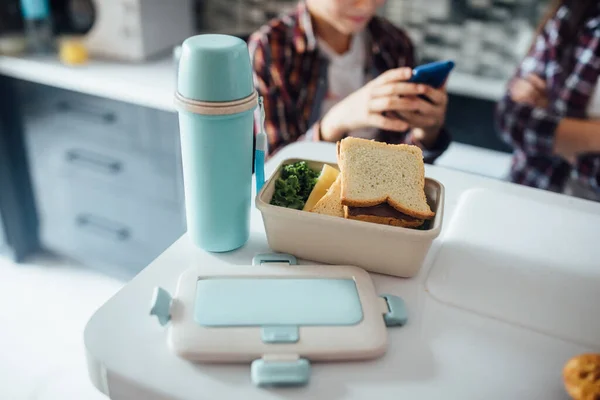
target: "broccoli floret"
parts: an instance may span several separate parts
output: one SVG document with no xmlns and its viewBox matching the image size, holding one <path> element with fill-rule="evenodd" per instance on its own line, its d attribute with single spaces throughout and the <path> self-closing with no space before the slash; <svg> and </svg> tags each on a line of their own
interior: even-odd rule
<svg viewBox="0 0 600 400">
<path fill-rule="evenodd" d="M 280 176 L 275 183 L 275 190 L 271 202 L 272 206 L 273 205 L 302 210 L 308 198 L 318 179 L 320 172 L 312 169 L 303 161 L 284 166 Z"/>
</svg>

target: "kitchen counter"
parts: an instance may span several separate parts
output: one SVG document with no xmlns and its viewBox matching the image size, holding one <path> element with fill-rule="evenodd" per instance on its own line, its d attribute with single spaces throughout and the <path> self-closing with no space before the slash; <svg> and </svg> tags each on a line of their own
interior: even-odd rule
<svg viewBox="0 0 600 400">
<path fill-rule="evenodd" d="M 407 326 L 388 330 L 389 346 L 385 357 L 369 362 L 323 363 L 314 365 L 310 383 L 306 388 L 267 390 L 251 386 L 249 365 L 194 365 L 169 353 L 164 329 L 148 313 L 153 287 L 160 286 L 174 294 L 177 276 L 191 265 L 250 265 L 254 254 L 269 252 L 261 216 L 253 207 L 249 242 L 241 250 L 223 254 L 211 254 L 195 248 L 187 235 L 183 236 L 97 311 L 87 324 L 84 336 L 90 376 L 95 385 L 114 400 L 136 398 L 151 400 L 236 398 L 255 399 L 305 398 L 320 399 L 408 398 L 425 400 L 442 398 L 479 400 L 532 399 L 566 399 L 561 376 L 561 368 L 569 358 L 579 353 L 600 350 L 600 320 L 591 317 L 600 299 L 600 272 L 597 267 L 600 250 L 595 243 L 600 211 L 599 204 L 435 166 L 426 165 L 426 175 L 443 183 L 446 189 L 445 210 L 442 233 L 434 242 L 419 274 L 411 280 L 371 274 L 377 291 L 404 297 L 410 317 Z M 281 160 L 291 158 L 307 158 L 335 162 L 335 146 L 323 143 L 296 143 L 285 148 L 267 164 L 266 176 L 270 176 Z"/>
<path fill-rule="evenodd" d="M 140 105 L 170 111 L 175 111 L 172 100 L 175 87 L 175 79 L 176 73 L 173 59 L 169 57 L 141 64 L 132 64 L 93 60 L 86 65 L 75 67 L 67 66 L 60 63 L 55 56 L 41 56 L 14 57 L 0 56 L 0 74 L 33 82 Z M 453 71 L 448 82 L 448 92 L 455 94 L 496 101 L 505 93 L 505 81 L 470 76 Z"/>
<path fill-rule="evenodd" d="M 167 111 L 175 111 L 173 100 L 176 73 L 172 57 L 165 58 L 141 64 L 132 64 L 94 60 L 85 65 L 75 67 L 67 66 L 59 62 L 55 56 L 37 56 L 15 57 L 0 56 L 0 74 L 24 80 L 73 91 Z"/>
</svg>

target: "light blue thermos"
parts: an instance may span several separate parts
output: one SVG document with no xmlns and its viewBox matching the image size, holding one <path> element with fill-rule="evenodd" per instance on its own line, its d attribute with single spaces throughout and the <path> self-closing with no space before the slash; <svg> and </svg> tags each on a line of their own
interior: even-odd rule
<svg viewBox="0 0 600 400">
<path fill-rule="evenodd" d="M 253 139 L 254 113 L 258 103 L 257 95 L 253 85 L 252 71 L 248 48 L 244 41 L 236 37 L 226 35 L 206 34 L 192 37 L 185 40 L 182 46 L 179 64 L 176 100 L 179 118 L 188 234 L 197 246 L 210 252 L 225 252 L 239 248 L 247 242 L 249 233 L 252 186 Z"/>
</svg>

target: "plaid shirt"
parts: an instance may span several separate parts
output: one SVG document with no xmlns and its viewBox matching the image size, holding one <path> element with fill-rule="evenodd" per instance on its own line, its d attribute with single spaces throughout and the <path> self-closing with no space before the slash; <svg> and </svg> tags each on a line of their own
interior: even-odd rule
<svg viewBox="0 0 600 400">
<path fill-rule="evenodd" d="M 564 28 L 569 11 L 568 6 L 562 6 L 547 23 L 517 71 L 515 77 L 524 77 L 534 72 L 547 82 L 549 102 L 548 108 L 538 108 L 512 101 L 507 93 L 498 105 L 497 112 L 497 123 L 503 139 L 515 148 L 511 171 L 512 182 L 563 193 L 566 184 L 570 177 L 594 191 L 600 195 L 600 154 L 584 154 L 578 157 L 575 167 L 553 153 L 555 132 L 562 118 L 586 118 L 586 109 L 600 74 L 600 9 L 588 18 L 578 37 L 577 43 L 571 55 L 573 68 L 565 71 L 557 59 L 556 47 L 561 45 L 561 32 Z"/>
<path fill-rule="evenodd" d="M 319 125 L 322 104 L 327 91 L 327 77 L 328 61 L 318 48 L 310 16 L 305 4 L 302 1 L 294 11 L 271 21 L 250 37 L 249 48 L 253 61 L 254 77 L 256 89 L 263 98 L 265 110 L 265 128 L 268 138 L 270 156 L 287 144 L 300 140 L 321 140 Z M 368 25 L 367 30 L 369 40 L 368 63 L 365 67 L 365 73 L 375 77 L 387 70 L 404 66 L 413 67 L 415 63 L 413 46 L 408 36 L 385 19 L 374 17 Z M 374 139 L 390 143 L 405 143 L 418 145 L 423 151 L 425 162 L 433 162 L 450 144 L 450 136 L 443 128 L 436 142 L 431 148 L 426 148 L 412 138 L 410 132 L 401 133 L 378 130 Z"/>
</svg>

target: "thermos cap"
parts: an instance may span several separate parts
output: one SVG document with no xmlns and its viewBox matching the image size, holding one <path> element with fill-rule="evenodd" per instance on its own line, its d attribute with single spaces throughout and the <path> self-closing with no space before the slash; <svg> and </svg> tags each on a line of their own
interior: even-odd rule
<svg viewBox="0 0 600 400">
<path fill-rule="evenodd" d="M 248 48 L 243 40 L 234 36 L 218 34 L 204 34 L 191 37 L 185 40 L 182 45 L 177 87 L 179 96 L 193 101 L 212 102 L 230 102 L 246 98 L 254 93 L 252 70 Z"/>
</svg>

